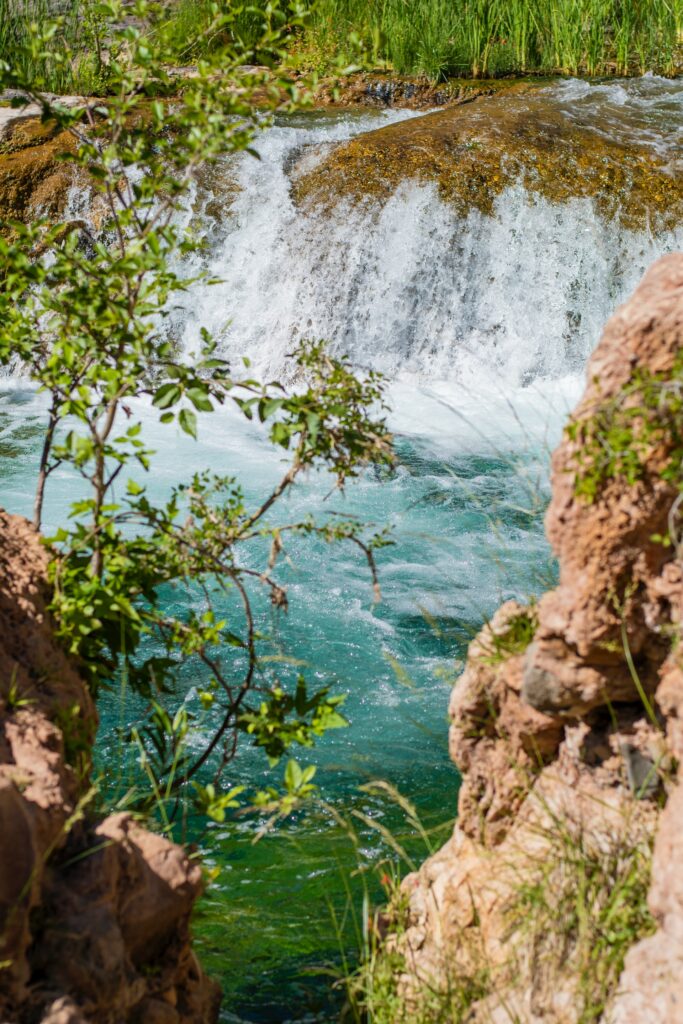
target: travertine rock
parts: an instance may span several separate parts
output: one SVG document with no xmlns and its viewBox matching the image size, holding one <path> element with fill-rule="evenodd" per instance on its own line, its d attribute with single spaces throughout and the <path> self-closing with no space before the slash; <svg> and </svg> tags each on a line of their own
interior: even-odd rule
<svg viewBox="0 0 683 1024">
<path fill-rule="evenodd" d="M 526 614 L 526 610 L 513 600 L 503 605 L 470 646 L 465 670 L 451 696 L 449 712 L 451 721 L 449 744 L 451 757 L 463 775 L 458 802 L 458 824 L 465 834 L 491 845 L 503 838 L 516 811 L 523 801 L 533 776 L 547 760 L 555 757 L 562 735 L 562 724 L 555 719 L 540 713 L 520 699 L 523 659 L 521 654 L 503 655 L 495 643 L 505 644 L 505 637 L 515 620 Z"/>
<path fill-rule="evenodd" d="M 88 820 L 90 753 L 97 723 L 94 705 L 76 670 L 55 641 L 48 612 L 47 552 L 26 520 L 0 512 L 0 834 L 0 961 L 0 1021 L 15 1024 L 124 1024 L 167 1024 L 208 1024 L 216 1019 L 219 992 L 203 973 L 191 948 L 189 928 L 191 910 L 201 890 L 201 870 L 180 847 L 143 829 L 127 815 L 116 815 L 98 823 Z"/>
<path fill-rule="evenodd" d="M 558 836 L 585 853 L 630 861 L 655 839 L 649 906 L 659 930 L 633 947 L 602 1024 L 683 1024 L 683 787 L 675 777 L 676 764 L 683 763 L 683 667 L 678 640 L 682 618 L 683 584 L 679 549 L 652 539 L 666 532 L 678 490 L 660 476 L 670 454 L 665 441 L 652 447 L 643 477 L 635 485 L 618 476 L 604 483 L 592 504 L 575 495 L 577 443 L 565 437 L 553 457 L 553 494 L 546 530 L 560 561 L 560 586 L 540 599 L 534 638 L 524 654 L 508 643 L 510 623 L 524 611 L 512 602 L 503 606 L 470 647 L 466 669 L 451 698 L 451 754 L 463 774 L 456 830 L 448 844 L 403 883 L 409 903 L 407 929 L 394 943 L 405 957 L 404 996 L 418 1003 L 426 988 L 433 992 L 473 981 L 483 963 L 487 979 L 484 993 L 468 1005 L 467 1024 L 576 1024 L 582 1007 L 567 921 L 546 921 L 541 933 L 514 916 L 521 886 L 549 885 L 576 889 L 581 883 L 571 875 L 572 856 L 558 859 Z M 671 255 L 654 265 L 630 301 L 613 316 L 589 365 L 587 390 L 573 417 L 580 421 L 619 396 L 635 370 L 667 371 L 683 347 L 683 255 Z M 625 656 L 624 636 L 648 703 L 642 701 Z"/>
<path fill-rule="evenodd" d="M 73 168 L 59 159 L 60 154 L 74 151 L 73 142 L 68 133 L 57 129 L 54 123 L 43 124 L 37 116 L 35 108 L 29 107 L 26 112 L 0 108 L 0 220 L 28 220 L 32 217 L 42 216 L 59 217 L 66 208 L 69 191 L 75 181 Z"/>
<path fill-rule="evenodd" d="M 75 809 L 81 787 L 81 772 L 88 770 L 88 763 L 68 764 L 64 755 L 63 735 L 55 723 L 61 715 L 70 715 L 92 743 L 96 726 L 94 706 L 82 682 L 53 638 L 45 608 L 47 554 L 26 521 L 0 512 L 0 695 L 2 699 L 0 747 L 0 959 L 11 962 L 0 974 L 2 993 L 20 999 L 31 974 L 25 953 L 31 940 L 29 913 L 40 902 L 46 858 L 49 851 L 63 844 L 65 823 Z"/>
<path fill-rule="evenodd" d="M 642 685 L 651 693 L 657 688 L 660 670 L 671 644 L 670 628 L 681 594 L 681 567 L 672 560 L 672 550 L 651 539 L 667 532 L 669 514 L 677 494 L 675 487 L 661 478 L 660 471 L 669 453 L 665 448 L 654 453 L 645 478 L 630 487 L 619 477 L 606 482 L 591 505 L 574 493 L 577 443 L 565 438 L 553 455 L 553 496 L 546 520 L 547 533 L 560 562 L 560 587 L 542 597 L 539 607 L 539 629 L 527 654 L 522 695 L 538 710 L 577 714 L 609 701 L 636 700 L 638 696 L 624 653 L 622 622 Z M 683 258 L 673 255 L 662 259 L 650 270 L 631 299 L 612 317 L 588 366 L 586 392 L 572 418 L 579 423 L 618 395 L 635 370 L 668 371 L 683 345 Z"/>
<path fill-rule="evenodd" d="M 605 1019 L 605 1024 L 683 1024 L 683 786 L 679 783 L 670 796 L 661 816 L 655 844 L 649 900 L 650 909 L 660 928 L 654 935 L 636 944 L 627 956 L 616 999 Z M 682 751 L 678 743 L 680 739 L 680 712 L 683 707 L 683 673 L 668 671 L 658 692 L 666 690 L 662 702 L 665 711 L 676 714 L 674 730 L 670 732 L 676 757 L 680 760 Z"/>
<path fill-rule="evenodd" d="M 490 993 L 471 1007 L 467 1024 L 490 1024 L 491 1020 L 505 1024 L 576 1024 L 581 1005 L 576 993 L 579 984 L 569 952 L 563 957 L 564 922 L 543 921 L 543 934 L 533 934 L 533 922 L 524 921 L 517 902 L 521 885 L 533 887 L 558 858 L 558 834 L 561 830 L 568 848 L 574 843 L 589 851 L 608 856 L 618 850 L 645 846 L 658 818 L 653 803 L 633 801 L 628 786 L 613 778 L 609 789 L 564 744 L 557 762 L 543 770 L 507 823 L 507 833 L 495 846 L 470 839 L 458 824 L 450 842 L 403 883 L 410 907 L 409 924 L 398 945 L 406 963 L 405 994 L 419 1005 L 421 990 L 445 991 L 485 970 Z M 558 886 L 566 883 L 567 862 L 558 864 Z M 509 1016 L 511 1006 L 517 1015 Z"/>
<path fill-rule="evenodd" d="M 525 83 L 490 96 L 364 133 L 321 153 L 321 159 L 313 167 L 307 155 L 294 170 L 293 198 L 301 204 L 327 208 L 345 201 L 357 204 L 371 199 L 374 205 L 388 201 L 400 185 L 411 180 L 436 187 L 441 198 L 464 217 L 475 209 L 486 215 L 494 213 L 496 200 L 506 188 L 522 184 L 531 197 L 541 197 L 558 204 L 589 198 L 604 217 L 641 230 L 676 229 L 683 210 L 683 177 L 669 154 L 660 154 L 631 134 L 619 134 L 612 123 L 609 131 L 597 131 L 585 121 L 565 116 L 552 93 Z"/>
</svg>

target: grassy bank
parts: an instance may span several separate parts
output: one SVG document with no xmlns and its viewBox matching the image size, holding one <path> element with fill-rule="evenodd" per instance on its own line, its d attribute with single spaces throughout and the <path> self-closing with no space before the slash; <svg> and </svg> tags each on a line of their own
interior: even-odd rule
<svg viewBox="0 0 683 1024">
<path fill-rule="evenodd" d="M 399 74 L 423 73 L 434 79 L 465 75 L 480 76 L 528 73 L 557 73 L 599 75 L 657 72 L 670 73 L 675 69 L 675 50 L 683 28 L 683 0 L 321 0 L 312 8 L 308 42 L 323 58 L 349 45 L 355 33 L 357 43 L 377 63 L 387 61 Z"/>
<path fill-rule="evenodd" d="M 583 74 L 591 76 L 640 74 L 650 71 L 669 75 L 676 71 L 683 31 L 683 0 L 309 0 L 306 27 L 297 33 L 294 48 L 301 65 L 325 73 L 339 57 L 373 67 L 387 67 L 400 74 L 426 75 L 433 80 L 464 76 L 480 77 L 527 74 Z M 206 22 L 211 0 L 176 0 L 165 31 L 179 56 L 197 54 L 196 28 Z M 231 6 L 240 11 L 235 20 L 235 30 L 248 46 L 255 35 L 258 11 L 266 8 L 265 0 L 257 0 L 256 6 Z"/>
<path fill-rule="evenodd" d="M 74 83 L 74 70 L 68 63 L 60 63 L 46 56 L 36 59 L 23 52 L 29 37 L 31 23 L 41 24 L 49 17 L 51 6 L 49 0 L 26 0 L 22 3 L 12 0 L 0 0 L 0 61 L 5 61 L 28 75 L 38 70 L 45 86 L 52 92 L 64 94 L 69 92 Z M 77 0 L 69 0 L 61 13 L 63 22 L 61 30 L 65 41 L 69 43 L 79 41 L 83 54 L 87 52 L 90 33 L 87 28 L 80 20 L 80 5 Z"/>
<path fill-rule="evenodd" d="M 683 64 L 683 0 L 305 0 L 308 12 L 303 25 L 292 32 L 292 55 L 301 68 L 326 73 L 340 61 L 412 75 L 424 75 L 435 81 L 450 78 L 559 73 L 594 76 L 641 74 L 649 71 L 671 75 Z M 256 62 L 264 56 L 252 51 L 272 4 L 262 0 L 251 3 L 220 0 L 218 6 L 232 17 L 218 40 L 207 31 L 212 21 L 213 0 L 171 0 L 149 29 L 167 47 L 170 61 L 189 65 L 218 43 L 232 42 Z M 73 90 L 96 91 L 104 87 L 97 57 L 103 43 L 99 34 L 97 6 L 89 0 L 64 0 L 61 7 L 64 16 L 63 33 L 73 51 L 82 55 L 77 61 L 43 69 L 47 86 L 57 92 Z M 32 20 L 40 22 L 55 0 L 27 0 L 19 7 L 14 0 L 0 0 L 0 59 L 14 50 Z M 290 4 L 283 0 L 281 17 L 285 17 Z"/>
</svg>

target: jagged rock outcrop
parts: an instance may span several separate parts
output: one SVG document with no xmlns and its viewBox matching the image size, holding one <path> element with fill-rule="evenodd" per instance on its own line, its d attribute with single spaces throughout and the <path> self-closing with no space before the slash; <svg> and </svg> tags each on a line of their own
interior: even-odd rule
<svg viewBox="0 0 683 1024">
<path fill-rule="evenodd" d="M 520 643 L 514 632 L 532 628 L 534 615 L 515 602 L 506 602 L 470 646 L 468 662 L 457 686 L 453 689 L 449 710 L 451 722 L 449 745 L 451 757 L 464 776 L 459 795 L 459 824 L 464 834 L 490 845 L 496 845 L 509 828 L 509 820 L 524 800 L 530 781 L 539 765 L 555 757 L 562 738 L 563 726 L 555 718 L 542 714 L 521 699 L 523 671 L 523 652 L 515 649 Z"/>
<path fill-rule="evenodd" d="M 678 492 L 676 482 L 661 477 L 677 439 L 663 440 L 650 452 L 643 476 L 630 487 L 617 476 L 606 480 L 590 505 L 573 488 L 584 438 L 580 430 L 574 440 L 567 438 L 553 456 L 553 496 L 546 520 L 547 533 L 560 562 L 560 586 L 540 600 L 539 628 L 527 656 L 523 688 L 524 699 L 541 710 L 579 713 L 608 700 L 637 700 L 636 688 L 624 654 L 623 629 L 643 687 L 651 694 L 658 685 L 660 669 L 671 647 L 671 625 L 677 621 L 682 588 L 681 566 L 669 548 L 651 538 L 667 534 L 670 514 Z M 638 368 L 665 374 L 670 373 L 681 348 L 683 336 L 683 272 L 679 257 L 662 259 L 648 274 L 636 293 L 614 316 L 587 368 L 588 389 L 572 418 L 579 425 L 618 399 Z"/>
<path fill-rule="evenodd" d="M 644 380 L 672 378 L 683 350 L 683 254 L 660 260 L 608 325 L 589 366 L 586 392 L 553 459 L 553 499 L 547 515 L 547 532 L 560 563 L 560 585 L 527 610 L 512 602 L 503 606 L 470 647 L 465 673 L 454 689 L 451 704 L 451 753 L 463 776 L 456 829 L 450 842 L 404 883 L 408 914 L 388 944 L 405 965 L 400 987 L 408 1006 L 422 1001 L 425 992 L 458 993 L 469 1024 L 566 1024 L 601 1019 L 606 1024 L 683 1024 L 683 791 L 677 766 L 683 763 L 683 674 L 679 641 L 683 593 L 677 511 L 679 475 L 661 472 L 679 455 L 677 429 L 670 419 L 638 449 L 643 466 L 629 478 L 617 469 L 603 476 L 590 501 L 577 486 L 591 461 L 588 428 L 605 409 L 626 410 L 626 419 L 638 430 Z M 618 976 L 630 936 L 633 945 Z"/>
<path fill-rule="evenodd" d="M 189 926 L 192 908 L 201 890 L 201 869 L 181 848 L 139 826 L 129 815 L 120 814 L 98 821 L 91 807 L 90 759 L 97 723 L 95 707 L 76 669 L 55 641 L 48 611 L 47 552 L 27 521 L 0 511 L 0 949 L 0 1019 L 5 1024 L 95 1024 L 208 1024 L 217 1018 L 218 988 L 204 975 L 191 948 Z"/>
</svg>

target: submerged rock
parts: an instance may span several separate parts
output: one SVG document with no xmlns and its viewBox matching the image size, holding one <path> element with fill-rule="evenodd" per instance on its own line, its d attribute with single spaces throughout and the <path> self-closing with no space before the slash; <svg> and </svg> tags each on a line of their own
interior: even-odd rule
<svg viewBox="0 0 683 1024">
<path fill-rule="evenodd" d="M 292 187 L 296 202 L 313 206 L 335 206 L 342 198 L 356 203 L 368 200 L 387 201 L 404 181 L 435 185 L 441 197 L 465 216 L 472 208 L 491 215 L 497 197 L 509 187 L 521 182 L 531 199 L 538 196 L 559 204 L 579 198 L 592 199 L 602 217 L 619 219 L 624 226 L 632 228 L 672 229 L 683 220 L 683 172 L 675 157 L 648 144 L 638 133 L 615 133 L 609 124 L 602 129 L 584 118 L 569 116 L 552 91 L 524 84 L 499 95 L 394 124 L 343 142 L 311 169 L 304 164 Z"/>
<path fill-rule="evenodd" d="M 192 908 L 201 891 L 201 868 L 178 846 L 144 829 L 128 815 L 120 814 L 98 821 L 91 807 L 90 758 L 97 725 L 95 707 L 76 669 L 55 641 L 48 611 L 47 552 L 26 520 L 0 511 L 0 960 L 0 1017 L 3 1021 L 60 1024 L 116 1024 L 159 1021 L 168 1024 L 207 1024 L 217 1018 L 218 988 L 203 974 L 191 947 L 189 925 Z"/>
</svg>

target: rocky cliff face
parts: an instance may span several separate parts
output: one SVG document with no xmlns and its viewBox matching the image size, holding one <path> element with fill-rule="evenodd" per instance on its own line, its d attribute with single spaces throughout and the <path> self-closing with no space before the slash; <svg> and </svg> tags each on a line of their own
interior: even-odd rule
<svg viewBox="0 0 683 1024">
<path fill-rule="evenodd" d="M 678 518 L 680 463 L 677 413 L 669 397 L 683 346 L 683 255 L 661 259 L 608 325 L 589 366 L 587 389 L 553 461 L 553 496 L 546 527 L 560 565 L 560 585 L 532 608 L 505 604 L 470 647 L 466 670 L 452 693 L 451 708 L 451 754 L 463 777 L 456 829 L 451 841 L 403 884 L 407 911 L 389 942 L 404 963 L 400 989 L 412 1013 L 425 1006 L 425 993 L 466 1006 L 470 1024 L 566 1024 L 602 1020 L 606 1024 L 675 1024 L 683 1021 L 683 794 L 677 765 L 683 762 L 683 678 L 680 647 L 682 583 Z M 625 473 L 611 453 L 590 501 L 580 483 L 596 472 L 604 454 L 591 446 L 596 424 L 631 424 L 621 443 L 639 448 L 639 468 Z M 650 415 L 643 395 L 650 381 L 658 398 L 659 429 L 649 433 L 640 428 Z"/>
<path fill-rule="evenodd" d="M 191 909 L 201 890 L 201 869 L 181 848 L 146 830 L 125 813 L 98 820 L 90 780 L 90 755 L 97 725 L 94 705 L 75 668 L 55 642 L 48 613 L 47 553 L 26 520 L 0 513 L 0 1020 L 14 1024 L 41 1021 L 45 1024 L 134 1024 L 206 1024 L 216 1019 L 219 994 L 215 985 L 204 975 L 191 948 L 189 928 Z"/>
</svg>

